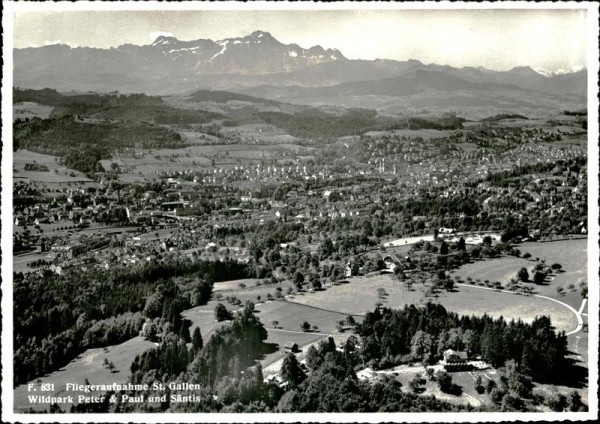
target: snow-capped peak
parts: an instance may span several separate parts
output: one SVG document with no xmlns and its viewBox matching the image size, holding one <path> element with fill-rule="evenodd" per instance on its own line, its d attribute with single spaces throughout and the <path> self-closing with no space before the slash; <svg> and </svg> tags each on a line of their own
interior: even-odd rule
<svg viewBox="0 0 600 424">
<path fill-rule="evenodd" d="M 553 72 L 549 71 L 539 68 L 534 68 L 535 71 L 541 75 L 546 76 L 544 77 L 549 77 L 567 74 L 573 73 L 581 71 L 586 67 L 582 65 L 577 65 L 567 69 L 559 69 Z"/>
<path fill-rule="evenodd" d="M 535 72 L 536 72 L 541 75 L 546 77 L 550 77 L 553 76 L 553 73 L 540 68 L 533 68 Z"/>
<path fill-rule="evenodd" d="M 175 37 L 161 35 L 156 38 L 152 44 L 153 46 L 168 45 L 175 43 L 178 41 Z"/>
</svg>

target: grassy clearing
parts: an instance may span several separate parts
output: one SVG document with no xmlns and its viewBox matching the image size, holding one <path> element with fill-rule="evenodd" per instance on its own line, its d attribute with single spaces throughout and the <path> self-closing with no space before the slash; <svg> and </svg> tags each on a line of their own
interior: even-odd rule
<svg viewBox="0 0 600 424">
<path fill-rule="evenodd" d="M 78 394 L 86 394 L 82 392 L 65 392 L 65 383 L 78 383 L 83 384 L 86 379 L 92 384 L 102 384 L 125 383 L 130 374 L 130 365 L 135 356 L 155 346 L 154 344 L 139 336 L 118 345 L 102 348 L 89 349 L 72 361 L 65 367 L 48 375 L 35 380 L 36 386 L 36 394 L 42 394 L 38 384 L 54 383 L 54 392 L 43 392 L 43 394 L 60 396 L 73 395 L 76 400 Z M 33 394 L 27 390 L 27 384 L 17 386 L 14 392 L 14 406 L 16 412 L 27 410 L 31 407 L 37 410 L 44 410 L 47 405 L 36 405 L 29 403 L 28 395 Z M 103 364 L 105 358 L 115 364 L 115 370 L 111 372 Z M 58 405 L 68 412 L 70 405 Z"/>
<path fill-rule="evenodd" d="M 33 102 L 21 102 L 13 105 L 13 122 L 17 119 L 28 119 L 36 117 L 43 119 L 47 119 L 50 115 L 54 107 L 40 104 Z"/>
<path fill-rule="evenodd" d="M 268 332 L 268 338 L 266 342 L 278 345 L 278 350 L 266 356 L 261 362 L 266 374 L 279 372 L 282 360 L 287 353 L 284 349 L 285 342 L 297 343 L 300 350 L 297 354 L 298 361 L 304 359 L 310 345 L 315 344 L 332 336 L 338 346 L 350 336 L 352 332 L 341 333 L 337 331 L 336 326 L 338 321 L 345 319 L 346 315 L 334 312 L 324 311 L 287 301 L 276 301 L 274 302 L 267 302 L 258 306 L 259 316 Z M 302 332 L 299 325 L 305 321 L 318 326 L 318 330 L 309 332 Z M 277 329 L 273 327 L 274 319 L 278 321 Z"/>
<path fill-rule="evenodd" d="M 296 297 L 295 302 L 346 314 L 350 313 L 361 314 L 372 311 L 379 300 L 377 289 L 382 288 L 387 292 L 387 296 L 383 299 L 383 305 L 392 308 L 401 308 L 408 304 L 422 305 L 429 300 L 441 303 L 448 310 L 463 315 L 473 315 L 480 316 L 487 314 L 495 318 L 503 317 L 508 320 L 521 318 L 524 322 L 531 322 L 537 316 L 548 315 L 557 329 L 568 331 L 576 327 L 576 318 L 568 309 L 547 299 L 491 291 L 469 286 L 460 286 L 452 292 L 441 291 L 437 298 L 429 299 L 424 296 L 427 286 L 423 285 L 415 285 L 413 291 L 409 291 L 407 287 L 390 276 L 381 276 L 352 278 L 350 283 L 338 285 L 330 288 L 326 291 L 310 294 L 303 297 Z"/>
<path fill-rule="evenodd" d="M 567 240 L 539 243 L 526 243 L 519 246 L 522 253 L 530 253 L 533 258 L 538 258 L 545 261 L 547 265 L 558 263 L 563 266 L 561 273 L 551 275 L 549 285 L 543 286 L 539 288 L 540 294 L 556 298 L 578 309 L 581 304 L 582 299 L 579 292 L 579 281 L 587 281 L 587 269 L 588 265 L 587 256 L 588 252 L 587 239 L 575 239 L 573 240 Z M 567 293 L 561 297 L 557 297 L 556 287 L 563 287 Z M 570 293 L 567 287 L 570 283 L 574 284 L 577 291 Z"/>
<path fill-rule="evenodd" d="M 504 257 L 472 263 L 465 265 L 455 272 L 455 275 L 460 277 L 464 280 L 471 277 L 474 281 L 478 279 L 482 281 L 488 280 L 492 282 L 499 281 L 505 286 L 511 278 L 516 277 L 519 270 L 523 267 L 527 268 L 530 273 L 534 265 L 531 261 L 513 257 Z"/>
<path fill-rule="evenodd" d="M 192 323 L 190 330 L 192 333 L 195 327 L 199 327 L 204 341 L 207 341 L 217 329 L 227 324 L 227 321 L 217 322 L 214 315 L 214 310 L 217 303 L 212 301 L 205 305 L 189 309 L 182 313 L 183 318 L 189 319 Z M 231 305 L 226 304 L 227 309 L 231 312 L 237 309 L 232 308 Z"/>
<path fill-rule="evenodd" d="M 532 257 L 527 260 L 519 258 L 508 257 L 482 261 L 465 265 L 454 273 L 465 281 L 469 277 L 474 280 L 479 279 L 483 281 L 488 280 L 492 282 L 499 281 L 504 285 L 512 278 L 516 276 L 521 267 L 527 268 L 531 279 L 534 273 L 534 267 L 538 262 L 545 261 L 546 266 L 557 262 L 563 266 L 562 271 L 556 274 L 549 275 L 544 285 L 531 285 L 534 289 L 535 293 L 557 299 L 573 307 L 578 310 L 582 301 L 579 291 L 579 281 L 587 281 L 587 239 L 576 239 L 537 243 L 525 243 L 518 246 L 522 254 L 529 253 Z M 565 291 L 564 296 L 559 296 L 556 289 L 561 286 Z M 572 282 L 575 286 L 575 291 L 569 291 L 568 286 Z"/>
<path fill-rule="evenodd" d="M 329 334 L 339 333 L 336 329 L 337 322 L 346 318 L 347 314 L 336 312 L 325 311 L 309 307 L 303 304 L 295 303 L 301 296 L 296 296 L 294 302 L 288 301 L 276 301 L 263 303 L 257 307 L 259 317 L 266 328 L 273 328 L 272 322 L 277 319 L 278 323 L 277 328 L 282 330 L 295 331 L 301 332 L 300 324 L 306 321 L 314 326 L 318 326 L 318 333 Z M 311 296 L 306 294 L 305 299 Z"/>
<path fill-rule="evenodd" d="M 57 162 L 59 158 L 55 156 L 37 153 L 21 149 L 13 153 L 13 161 L 14 177 L 15 181 L 33 181 L 42 182 L 50 184 L 55 183 L 82 182 L 92 182 L 83 173 L 61 165 Z M 24 171 L 25 164 L 33 164 L 44 165 L 48 168 L 48 172 L 42 171 Z"/>
<path fill-rule="evenodd" d="M 336 328 L 338 321 L 345 319 L 346 315 L 334 312 L 323 311 L 287 301 L 268 301 L 256 305 L 256 313 L 267 331 L 268 335 L 266 342 L 275 345 L 276 350 L 262 358 L 261 363 L 264 367 L 269 367 L 273 372 L 277 372 L 278 367 L 277 363 L 285 356 L 284 346 L 286 342 L 296 343 L 305 354 L 309 345 L 324 339 L 331 335 L 338 343 L 347 338 L 351 333 L 339 333 Z M 203 339 L 207 341 L 218 328 L 228 325 L 229 321 L 217 322 L 214 317 L 214 308 L 218 302 L 212 299 L 208 304 L 185 311 L 182 315 L 192 321 L 191 332 L 196 327 L 200 328 Z M 299 326 L 307 320 L 312 325 L 317 326 L 318 330 L 304 333 Z M 234 313 L 242 307 L 230 305 L 226 302 L 222 302 L 230 312 Z M 252 293 L 263 287 L 248 290 Z M 277 327 L 274 326 L 273 322 L 277 320 Z"/>
<path fill-rule="evenodd" d="M 50 261 L 54 258 L 47 253 L 32 253 L 34 254 L 29 254 L 17 256 L 13 256 L 13 272 L 17 273 L 21 272 L 26 273 L 37 269 L 41 269 L 43 267 L 30 268 L 27 264 L 34 261 L 39 260 L 43 260 Z"/>
</svg>

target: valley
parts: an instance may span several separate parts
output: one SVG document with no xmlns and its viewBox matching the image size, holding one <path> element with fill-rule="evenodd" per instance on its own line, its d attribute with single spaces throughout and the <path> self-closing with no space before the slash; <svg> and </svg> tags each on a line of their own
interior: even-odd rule
<svg viewBox="0 0 600 424">
<path fill-rule="evenodd" d="M 597 290 L 597 281 L 588 281 L 588 256 L 597 240 L 589 236 L 588 193 L 593 191 L 588 158 L 587 68 L 551 75 L 523 65 L 500 71 L 471 66 L 455 67 L 417 61 L 347 59 L 339 49 L 283 43 L 264 30 L 235 38 L 184 40 L 162 34 L 146 45 L 123 44 L 109 49 L 55 45 L 15 49 L 12 134 L 12 250 L 14 411 L 20 414 L 44 412 L 88 413 L 201 412 L 585 412 L 591 399 L 588 363 L 588 289 Z M 89 386 L 133 384 L 137 389 L 90 390 Z M 48 404 L 30 396 L 38 389 L 58 400 Z M 67 402 L 61 396 L 84 394 L 100 400 Z M 74 393 L 66 389 L 71 382 L 88 388 Z"/>
</svg>

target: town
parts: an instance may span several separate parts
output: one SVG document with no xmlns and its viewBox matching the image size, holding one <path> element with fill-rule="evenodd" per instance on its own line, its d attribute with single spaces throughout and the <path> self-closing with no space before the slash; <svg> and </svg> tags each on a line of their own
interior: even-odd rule
<svg viewBox="0 0 600 424">
<path fill-rule="evenodd" d="M 577 411 L 586 409 L 587 307 L 587 118 L 584 112 L 565 111 L 554 116 L 499 115 L 469 120 L 452 115 L 426 119 L 373 118 L 369 111 L 278 105 L 279 110 L 296 110 L 286 118 L 271 113 L 272 101 L 202 91 L 191 96 L 174 98 L 94 93 L 66 96 L 52 90 L 16 90 L 13 166 L 13 263 L 15 311 L 15 406 L 22 411 L 39 410 L 40 405 L 27 404 L 27 386 L 61 381 L 95 385 L 125 383 L 165 387 L 176 383 L 195 388 L 175 393 L 187 402 L 139 402 L 52 404 L 53 412 L 134 411 L 245 411 L 385 410 L 387 404 L 417 410 L 426 401 L 434 410 Z M 162 398 L 161 389 L 122 392 L 118 398 Z M 389 390 L 387 398 L 376 399 L 373 390 Z M 363 127 L 344 127 L 347 115 Z M 101 146 L 85 140 L 108 139 Z"/>
</svg>

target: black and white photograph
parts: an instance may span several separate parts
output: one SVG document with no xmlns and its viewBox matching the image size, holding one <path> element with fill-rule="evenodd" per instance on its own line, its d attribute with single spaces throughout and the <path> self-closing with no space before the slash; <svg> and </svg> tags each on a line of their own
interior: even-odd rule
<svg viewBox="0 0 600 424">
<path fill-rule="evenodd" d="M 598 35 L 599 7 L 593 2 L 365 2 L 21 2 L 3 3 L 2 158 L 2 422 L 468 422 L 598 420 Z"/>
</svg>

